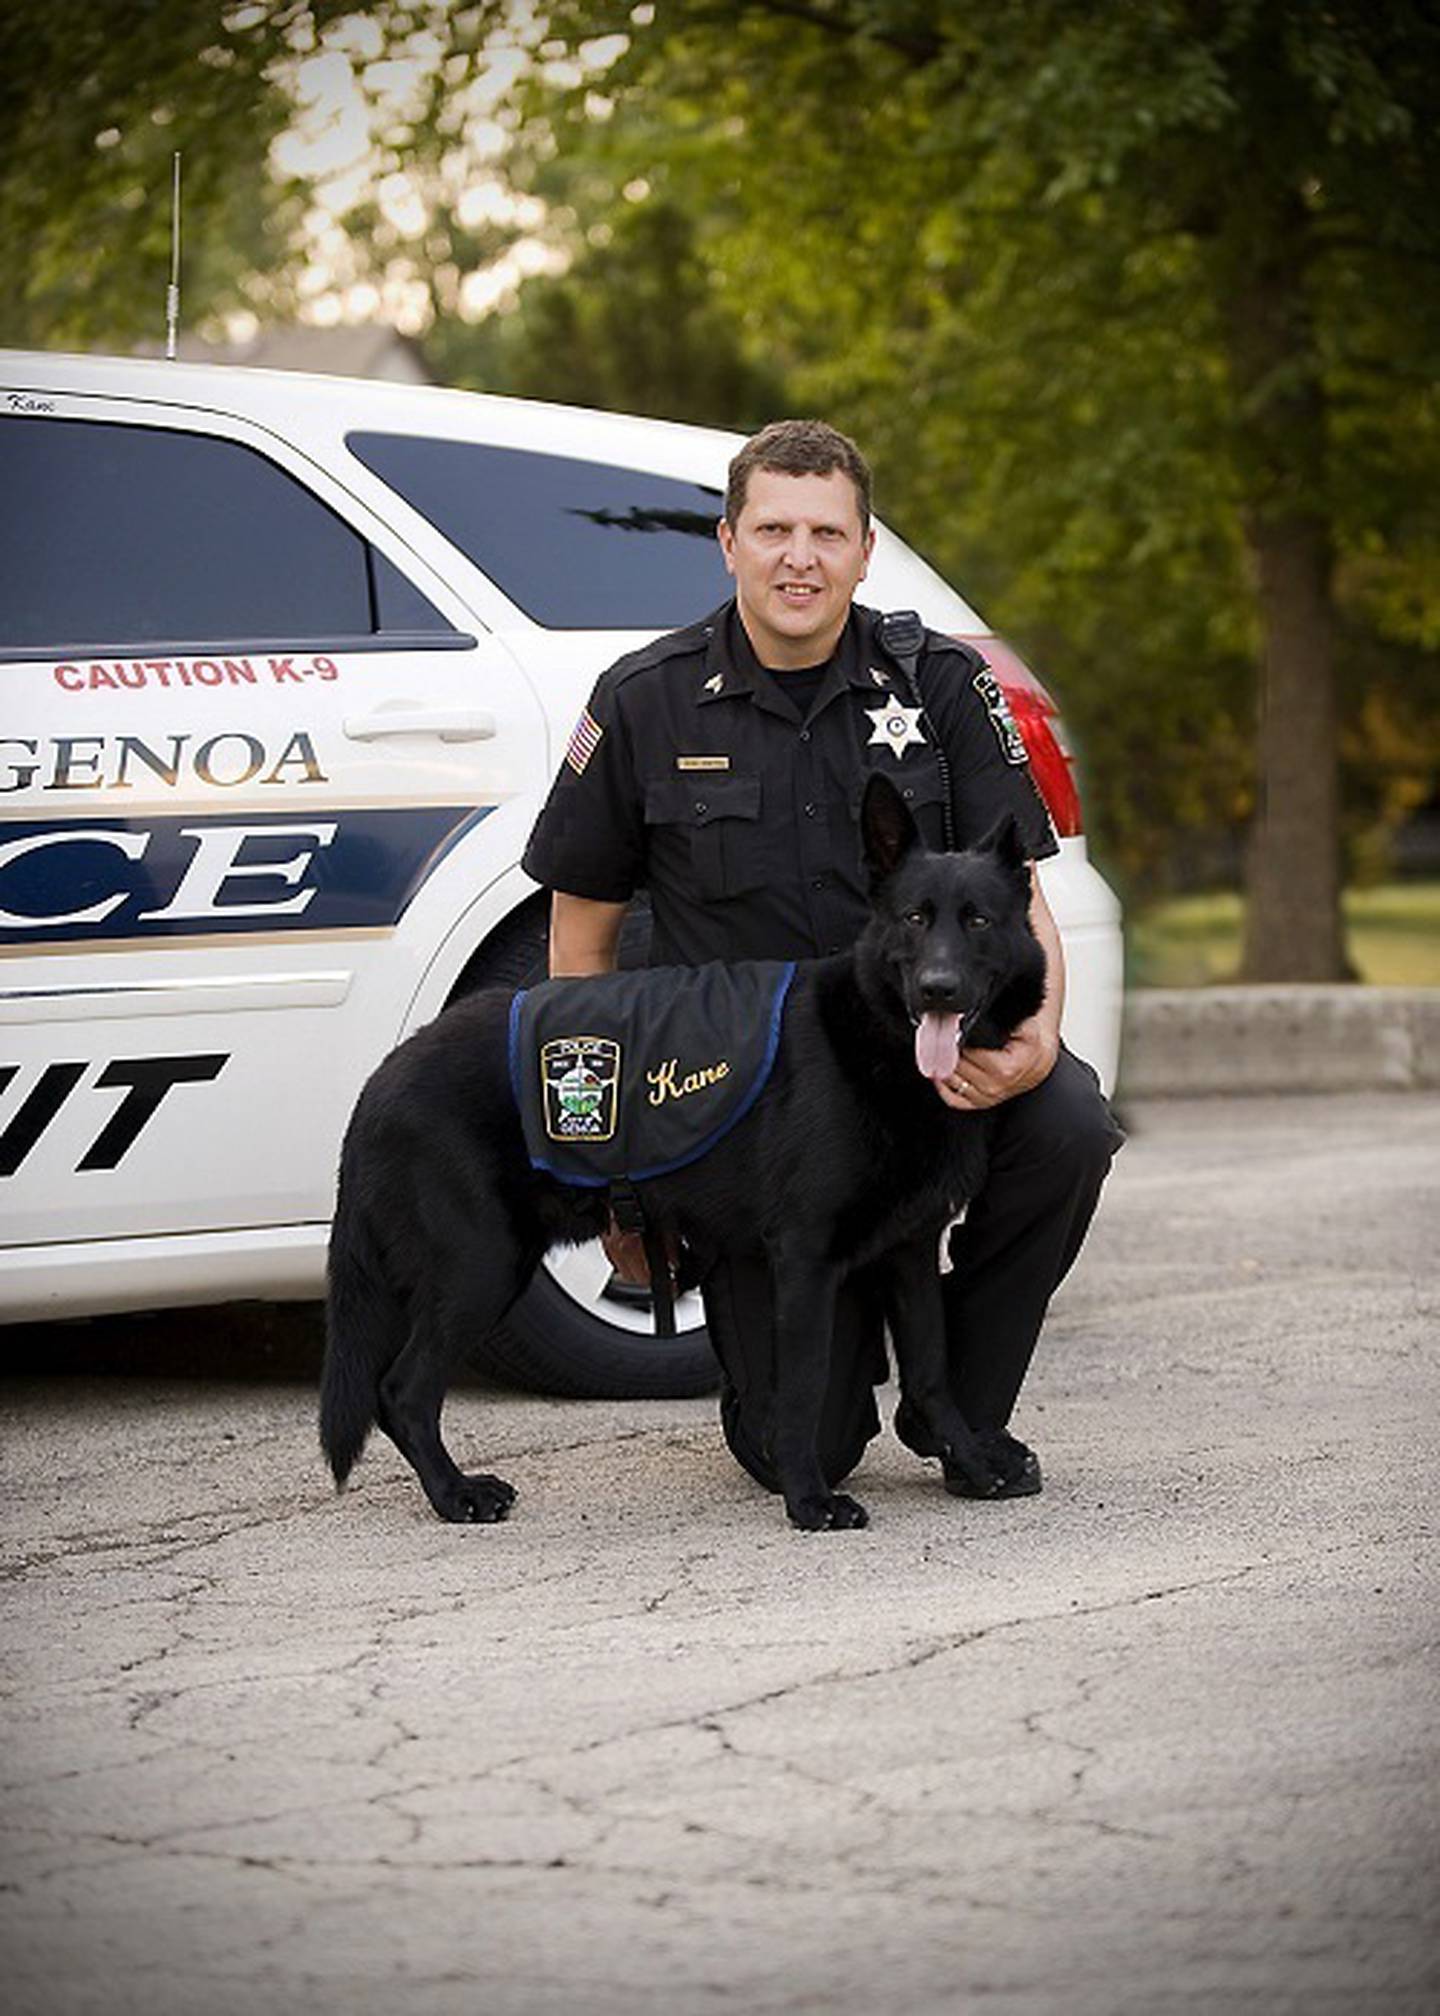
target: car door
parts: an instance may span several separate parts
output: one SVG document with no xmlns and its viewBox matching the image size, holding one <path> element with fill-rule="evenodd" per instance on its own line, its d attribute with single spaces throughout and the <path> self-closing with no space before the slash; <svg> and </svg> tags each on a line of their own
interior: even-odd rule
<svg viewBox="0 0 1440 2016">
<path fill-rule="evenodd" d="M 0 684 L 0 1196 L 5 1244 L 280 1226 L 329 1216 L 337 1144 L 359 1083 L 400 1032 L 419 979 L 460 909 L 516 859 L 549 763 L 540 709 L 512 657 L 374 515 L 269 427 L 188 407 L 61 393 L 0 418 Z"/>
</svg>

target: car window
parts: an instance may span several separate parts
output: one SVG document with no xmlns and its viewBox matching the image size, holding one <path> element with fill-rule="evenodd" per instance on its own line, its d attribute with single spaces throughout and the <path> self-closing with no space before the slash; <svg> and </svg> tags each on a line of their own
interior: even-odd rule
<svg viewBox="0 0 1440 2016">
<path fill-rule="evenodd" d="M 375 629 L 379 631 L 413 633 L 450 631 L 452 627 L 405 574 L 374 547 L 368 546 Z"/>
<path fill-rule="evenodd" d="M 244 444 L 188 431 L 72 419 L 7 417 L 0 422 L 0 646 L 55 648 L 255 639 L 330 640 L 384 631 L 448 631 L 448 623 L 404 576 L 304 486 Z"/>
<path fill-rule="evenodd" d="M 724 494 L 712 487 L 625 468 L 525 450 L 403 435 L 354 431 L 346 438 L 350 450 L 448 538 L 532 619 L 550 628 L 655 629 L 683 625 L 725 599 L 731 590 L 714 534 Z"/>
</svg>

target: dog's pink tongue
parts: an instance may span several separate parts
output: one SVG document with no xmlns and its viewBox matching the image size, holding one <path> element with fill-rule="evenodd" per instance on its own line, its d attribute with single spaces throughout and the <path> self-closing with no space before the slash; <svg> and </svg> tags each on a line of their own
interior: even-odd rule
<svg viewBox="0 0 1440 2016">
<path fill-rule="evenodd" d="M 928 1010 L 922 1017 L 916 1030 L 915 1049 L 917 1067 L 923 1076 L 933 1079 L 946 1078 L 954 1071 L 957 1059 L 960 1029 L 960 1017 L 953 1013 L 943 1014 Z"/>
</svg>

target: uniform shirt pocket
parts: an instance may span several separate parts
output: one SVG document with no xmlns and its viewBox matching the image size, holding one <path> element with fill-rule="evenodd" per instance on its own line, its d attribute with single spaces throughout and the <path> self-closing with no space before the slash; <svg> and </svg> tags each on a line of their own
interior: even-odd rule
<svg viewBox="0 0 1440 2016">
<path fill-rule="evenodd" d="M 655 780 L 646 785 L 644 810 L 647 827 L 663 830 L 668 842 L 683 841 L 695 894 L 706 901 L 741 895 L 765 882 L 761 780 L 758 775 L 698 773 Z"/>
<path fill-rule="evenodd" d="M 939 766 L 932 751 L 918 752 L 899 766 L 891 759 L 874 767 L 895 785 L 915 819 L 926 847 L 932 851 L 943 851 L 945 844 L 944 819 L 945 791 L 941 781 Z M 852 820 L 858 832 L 864 788 L 871 772 L 867 771 L 852 794 L 850 810 Z"/>
</svg>

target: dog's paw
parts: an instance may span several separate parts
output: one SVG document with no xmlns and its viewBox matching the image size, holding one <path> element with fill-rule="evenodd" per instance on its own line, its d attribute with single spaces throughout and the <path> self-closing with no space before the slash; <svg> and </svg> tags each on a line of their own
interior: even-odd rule
<svg viewBox="0 0 1440 2016">
<path fill-rule="evenodd" d="M 787 1507 L 789 1517 L 796 1526 L 806 1531 L 836 1530 L 862 1528 L 868 1525 L 868 1514 L 862 1504 L 845 1494 L 827 1494 L 806 1497 Z"/>
<path fill-rule="evenodd" d="M 445 1504 L 437 1507 L 443 1518 L 455 1523 L 495 1523 L 506 1518 L 516 1498 L 516 1491 L 506 1480 L 490 1474 L 478 1474 L 461 1478 L 454 1488 L 447 1493 Z"/>
</svg>

